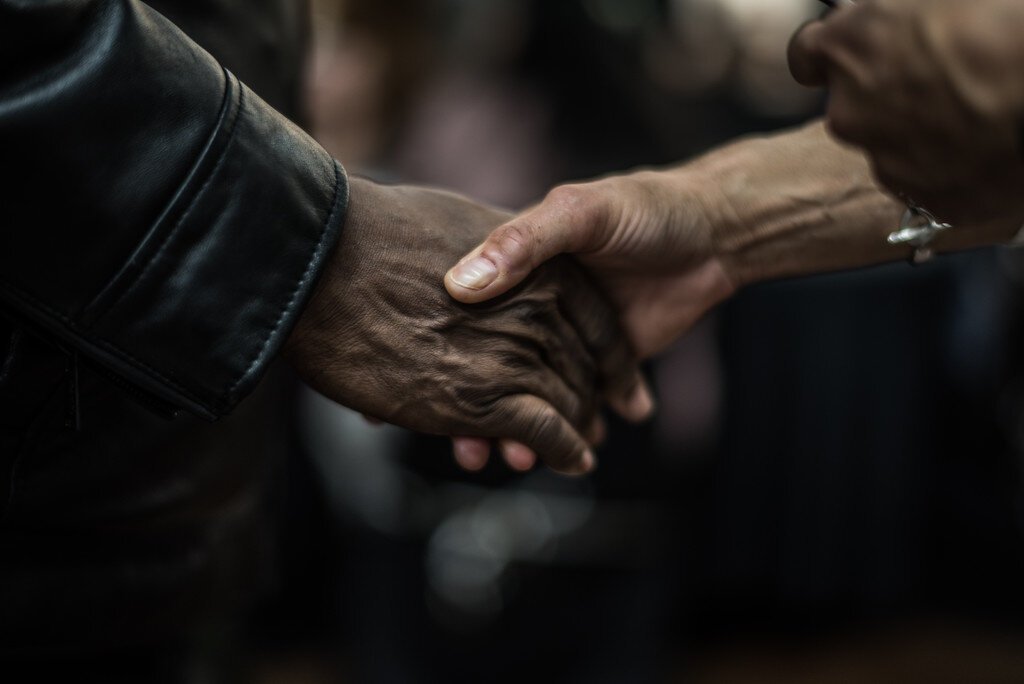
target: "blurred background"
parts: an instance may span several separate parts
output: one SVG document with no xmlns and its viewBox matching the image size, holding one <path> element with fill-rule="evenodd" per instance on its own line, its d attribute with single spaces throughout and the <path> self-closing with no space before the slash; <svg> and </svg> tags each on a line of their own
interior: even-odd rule
<svg viewBox="0 0 1024 684">
<path fill-rule="evenodd" d="M 274 588 L 247 622 L 242 650 L 256 682 L 727 682 L 1024 682 L 1024 566 L 1020 458 L 1024 443 L 1020 257 L 1008 251 L 970 252 L 917 270 L 900 265 L 750 288 L 703 323 L 649 369 L 661 405 L 657 420 L 637 428 L 614 422 L 593 477 L 567 480 L 546 471 L 511 474 L 496 459 L 479 475 L 455 469 L 446 441 L 375 427 L 307 390 L 299 396 L 280 527 Z M 792 126 L 820 113 L 821 97 L 792 84 L 785 63 L 785 43 L 798 25 L 821 10 L 814 0 L 316 0 L 306 99 L 307 117 L 317 138 L 355 174 L 447 187 L 513 210 L 540 199 L 553 184 L 641 166 L 677 163 L 735 136 Z"/>
</svg>

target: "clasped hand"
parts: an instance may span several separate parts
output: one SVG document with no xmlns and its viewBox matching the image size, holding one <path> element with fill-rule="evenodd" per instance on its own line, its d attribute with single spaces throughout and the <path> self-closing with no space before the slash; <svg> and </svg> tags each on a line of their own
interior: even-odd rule
<svg viewBox="0 0 1024 684">
<path fill-rule="evenodd" d="M 585 472 L 594 466 L 591 444 L 600 438 L 599 402 L 604 396 L 629 419 L 643 419 L 652 407 L 634 355 L 618 324 L 616 312 L 584 271 L 567 256 L 539 268 L 514 291 L 486 303 L 467 306 L 452 300 L 441 286 L 446 269 L 509 216 L 448 193 L 410 187 L 385 187 L 357 178 L 351 182 L 351 201 L 340 241 L 312 299 L 288 341 L 286 353 L 305 380 L 328 397 L 369 416 L 421 432 L 460 437 L 455 448 L 468 466 L 485 458 L 492 440 L 498 440 L 507 457 L 518 464 L 538 456 L 554 469 L 569 473 Z"/>
</svg>

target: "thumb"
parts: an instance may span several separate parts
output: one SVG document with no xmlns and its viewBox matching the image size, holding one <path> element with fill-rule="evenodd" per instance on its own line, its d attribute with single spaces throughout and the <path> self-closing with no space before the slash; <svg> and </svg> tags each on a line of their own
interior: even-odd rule
<svg viewBox="0 0 1024 684">
<path fill-rule="evenodd" d="M 594 228 L 600 209 L 596 200 L 601 196 L 590 192 L 582 186 L 563 186 L 553 190 L 541 204 L 495 229 L 484 242 L 462 259 L 445 275 L 445 285 L 450 295 L 458 301 L 469 304 L 485 301 L 506 292 L 524 279 L 532 270 L 554 256 L 564 252 L 574 252 L 587 249 L 594 234 Z"/>
</svg>

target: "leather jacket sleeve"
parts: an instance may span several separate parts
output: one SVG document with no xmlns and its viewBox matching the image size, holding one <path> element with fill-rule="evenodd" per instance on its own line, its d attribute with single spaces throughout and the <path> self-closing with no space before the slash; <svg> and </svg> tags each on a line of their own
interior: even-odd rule
<svg viewBox="0 0 1024 684">
<path fill-rule="evenodd" d="M 211 419 L 227 412 L 252 389 L 283 342 L 309 295 L 340 228 L 348 198 L 344 170 L 309 137 L 262 101 L 161 15 L 135 0 L 0 0 L 0 148 L 4 171 L 0 192 L 0 307 L 43 328 L 61 344 L 87 358 L 130 387 Z"/>
</svg>

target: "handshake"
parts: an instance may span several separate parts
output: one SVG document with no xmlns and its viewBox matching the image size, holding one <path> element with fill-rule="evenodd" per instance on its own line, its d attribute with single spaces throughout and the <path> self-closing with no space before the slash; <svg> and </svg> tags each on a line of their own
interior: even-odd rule
<svg viewBox="0 0 1024 684">
<path fill-rule="evenodd" d="M 748 282 L 836 265 L 836 243 L 850 237 L 853 251 L 864 232 L 884 233 L 900 216 L 900 206 L 873 187 L 867 162 L 861 155 L 831 141 L 819 123 L 794 132 L 744 141 L 677 168 L 639 172 L 553 189 L 539 205 L 515 217 L 445 192 L 352 179 L 347 220 L 317 288 L 288 341 L 285 352 L 307 382 L 327 396 L 367 416 L 421 432 L 452 436 L 457 462 L 469 469 L 482 468 L 495 441 L 508 464 L 517 469 L 530 469 L 538 458 L 558 472 L 583 474 L 595 466 L 593 450 L 605 430 L 599 414 L 603 403 L 627 419 L 640 422 L 653 412 L 653 401 L 638 364 L 666 347 L 711 308 Z M 871 246 L 884 248 L 878 259 L 895 258 L 881 237 Z M 812 208 L 801 197 L 816 198 Z"/>
<path fill-rule="evenodd" d="M 286 352 L 305 379 L 325 395 L 368 416 L 421 432 L 453 436 L 457 462 L 471 470 L 484 466 L 495 440 L 509 465 L 528 470 L 538 457 L 557 471 L 580 474 L 594 468 L 593 450 L 604 430 L 599 413 L 603 400 L 629 420 L 642 420 L 652 412 L 653 402 L 637 366 L 640 355 L 653 351 L 647 334 L 630 335 L 624 315 L 645 320 L 659 309 L 658 278 L 636 279 L 631 272 L 582 266 L 600 263 L 603 251 L 596 242 L 620 238 L 598 234 L 599 226 L 574 221 L 584 200 L 571 189 L 556 190 L 535 211 L 516 218 L 449 193 L 413 187 L 390 187 L 355 178 L 350 185 L 350 206 L 340 240 L 317 289 L 289 339 Z M 556 256 L 589 230 L 595 241 L 592 257 Z M 539 211 L 558 219 L 565 233 L 556 237 Z M 636 246 L 659 253 L 657 244 Z"/>
</svg>

